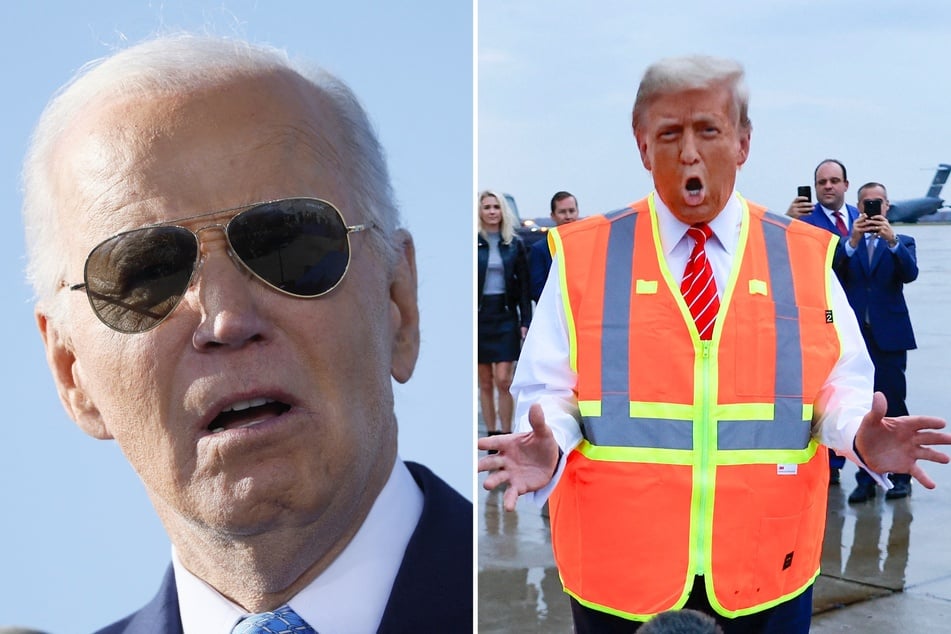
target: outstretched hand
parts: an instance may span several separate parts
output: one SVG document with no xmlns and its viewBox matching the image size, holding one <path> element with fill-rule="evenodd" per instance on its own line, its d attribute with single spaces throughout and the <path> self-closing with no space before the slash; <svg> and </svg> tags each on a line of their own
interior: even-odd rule
<svg viewBox="0 0 951 634">
<path fill-rule="evenodd" d="M 527 433 L 498 435 L 478 439 L 478 448 L 484 450 L 496 450 L 498 453 L 482 457 L 478 463 L 478 471 L 492 471 L 483 484 L 484 489 L 491 490 L 504 484 L 508 485 L 503 497 L 503 506 L 508 511 L 514 511 L 519 495 L 541 489 L 550 482 L 558 462 L 559 449 L 551 430 L 545 422 L 544 412 L 539 404 L 535 402 L 529 410 L 529 421 L 533 431 Z"/>
<path fill-rule="evenodd" d="M 867 466 L 875 472 L 909 473 L 928 489 L 933 489 L 935 484 L 918 463 L 919 459 L 945 464 L 951 461 L 950 457 L 928 445 L 951 445 L 951 434 L 934 431 L 945 427 L 945 420 L 929 416 L 908 416 L 885 418 L 887 402 L 882 393 L 876 392 L 873 397 L 872 409 L 864 416 L 856 436 L 855 445 Z"/>
</svg>

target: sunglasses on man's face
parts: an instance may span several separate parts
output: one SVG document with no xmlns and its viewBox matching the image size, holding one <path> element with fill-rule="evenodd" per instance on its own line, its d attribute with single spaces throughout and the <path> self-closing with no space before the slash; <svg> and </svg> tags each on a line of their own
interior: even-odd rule
<svg viewBox="0 0 951 634">
<path fill-rule="evenodd" d="M 297 298 L 315 298 L 330 292 L 340 283 L 348 270 L 350 259 L 350 234 L 367 229 L 365 224 L 347 226 L 342 214 L 330 203 L 316 198 L 289 198 L 221 211 L 211 212 L 123 232 L 107 239 L 93 248 L 86 259 L 83 283 L 69 285 L 70 290 L 85 290 L 94 313 L 106 326 L 123 333 L 141 333 L 156 327 L 171 314 L 184 296 L 199 265 L 201 256 L 198 233 L 211 228 L 223 229 L 231 256 L 257 278 L 277 291 Z M 225 224 L 212 224 L 193 231 L 176 223 L 243 209 Z"/>
</svg>

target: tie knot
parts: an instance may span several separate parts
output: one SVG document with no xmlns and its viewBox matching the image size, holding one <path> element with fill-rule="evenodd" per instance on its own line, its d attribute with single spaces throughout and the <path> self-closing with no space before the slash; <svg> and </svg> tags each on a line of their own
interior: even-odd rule
<svg viewBox="0 0 951 634">
<path fill-rule="evenodd" d="M 704 244 L 707 239 L 712 235 L 712 230 L 706 222 L 691 225 L 687 232 L 694 240 L 698 244 Z"/>
<path fill-rule="evenodd" d="M 285 605 L 274 611 L 251 615 L 240 622 L 232 629 L 232 634 L 316 634 L 314 630 L 295 612 L 290 607 Z"/>
</svg>

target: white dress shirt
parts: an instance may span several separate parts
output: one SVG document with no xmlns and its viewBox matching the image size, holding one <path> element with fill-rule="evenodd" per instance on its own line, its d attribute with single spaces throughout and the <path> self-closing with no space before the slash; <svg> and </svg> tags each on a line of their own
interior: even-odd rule
<svg viewBox="0 0 951 634">
<path fill-rule="evenodd" d="M 358 532 L 330 566 L 289 601 L 288 605 L 320 634 L 369 634 L 377 631 L 407 545 L 420 517 L 423 504 L 422 492 L 403 462 L 397 458 L 393 471 Z M 187 570 L 173 549 L 172 557 L 184 634 L 229 634 L 234 625 L 248 613 Z"/>
<path fill-rule="evenodd" d="M 834 214 L 838 212 L 841 213 L 843 223 L 846 227 L 848 234 L 851 234 L 852 226 L 852 222 L 849 211 L 845 203 L 844 202 L 840 210 L 835 211 L 820 204 L 819 206 L 829 219 L 833 226 L 837 226 L 837 219 Z M 846 239 L 849 236 L 845 236 Z"/>
<path fill-rule="evenodd" d="M 547 486 L 535 493 L 536 503 L 544 503 L 560 476 L 568 453 L 582 441 L 577 403 L 573 390 L 578 377 L 569 364 L 569 341 L 563 306 L 556 255 L 526 338 L 510 391 L 516 399 L 516 429 L 521 432 L 531 431 L 527 412 L 535 401 L 542 405 L 546 420 L 564 454 L 553 479 Z M 834 273 L 830 269 L 827 274 L 832 288 L 832 308 L 842 341 L 840 357 L 821 389 L 815 404 L 813 435 L 821 442 L 847 457 L 862 464 L 854 454 L 853 441 L 861 420 L 871 407 L 874 369 L 853 312 Z M 736 253 L 743 214 L 742 204 L 734 192 L 726 206 L 709 224 L 714 234 L 706 243 L 705 252 L 713 268 L 719 295 L 723 294 Z M 692 239 L 687 236 L 688 225 L 676 219 L 655 192 L 654 197 L 661 243 L 669 269 L 677 276 L 682 276 L 693 246 Z M 888 479 L 870 472 L 874 479 L 886 488 L 892 487 Z M 679 293 L 679 286 L 672 291 Z"/>
</svg>

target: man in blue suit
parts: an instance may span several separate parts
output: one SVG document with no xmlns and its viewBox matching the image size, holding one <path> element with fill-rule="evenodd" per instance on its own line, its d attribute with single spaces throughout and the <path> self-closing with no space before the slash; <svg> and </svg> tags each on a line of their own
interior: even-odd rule
<svg viewBox="0 0 951 634">
<path fill-rule="evenodd" d="M 472 505 L 425 467 L 400 459 L 392 380 L 405 383 L 413 373 L 420 343 L 413 239 L 400 223 L 381 147 L 358 100 L 343 82 L 317 69 L 295 65 L 279 51 L 234 40 L 179 34 L 141 43 L 85 69 L 52 100 L 38 123 L 24 170 L 24 212 L 31 279 L 37 296 L 35 313 L 60 399 L 72 419 L 94 439 L 114 439 L 141 479 L 172 543 L 172 561 L 158 595 L 148 606 L 101 631 L 111 634 L 229 633 L 237 623 L 279 617 L 299 632 L 462 632 L 472 628 Z"/>
<path fill-rule="evenodd" d="M 547 238 L 534 243 L 529 251 L 530 287 L 532 301 L 538 302 L 541 293 L 547 279 L 552 262 L 552 257 L 548 245 Z M 551 211 L 550 215 L 556 226 L 576 221 L 579 216 L 578 205 L 575 197 L 567 191 L 560 191 L 553 195 L 550 204 Z"/>
<path fill-rule="evenodd" d="M 838 235 L 843 239 L 848 238 L 851 229 L 859 215 L 858 209 L 846 204 L 845 197 L 849 185 L 846 168 L 842 162 L 836 159 L 826 159 L 818 164 L 814 172 L 814 179 L 817 201 L 813 207 L 810 200 L 803 196 L 797 196 L 791 204 L 787 212 L 788 216 L 798 219 Z M 838 484 L 840 480 L 840 471 L 845 463 L 845 458 L 837 454 L 829 448 L 830 484 Z"/>
<path fill-rule="evenodd" d="M 845 196 L 849 186 L 846 168 L 842 162 L 836 159 L 826 159 L 818 164 L 814 172 L 814 178 L 817 201 L 814 206 L 807 197 L 797 196 L 791 204 L 787 212 L 788 216 L 799 219 L 845 238 L 849 236 L 851 228 L 859 214 L 858 209 L 846 204 Z"/>
<path fill-rule="evenodd" d="M 913 282 L 918 276 L 915 241 L 912 237 L 895 233 L 887 218 L 889 205 L 885 185 L 871 181 L 858 190 L 858 205 L 861 213 L 854 223 L 849 239 L 842 242 L 834 267 L 858 320 L 875 369 L 874 389 L 883 393 L 888 401 L 886 417 L 907 416 L 905 371 L 908 351 L 917 348 L 908 309 L 903 293 L 904 285 Z M 859 468 L 856 488 L 848 498 L 849 503 L 862 503 L 875 496 L 876 485 L 866 471 Z M 911 476 L 907 474 L 890 474 L 894 487 L 885 493 L 886 499 L 904 498 L 911 493 Z M 880 207 L 880 213 L 871 210 Z"/>
</svg>

